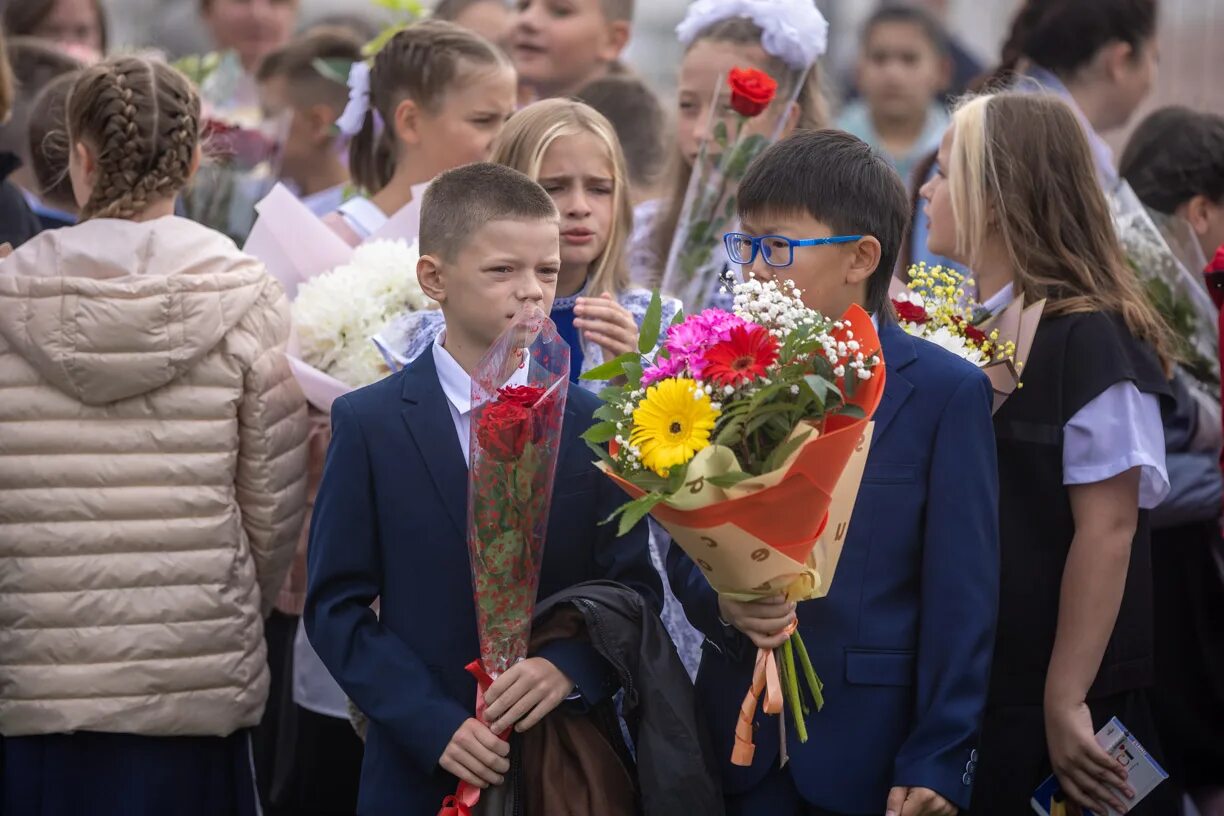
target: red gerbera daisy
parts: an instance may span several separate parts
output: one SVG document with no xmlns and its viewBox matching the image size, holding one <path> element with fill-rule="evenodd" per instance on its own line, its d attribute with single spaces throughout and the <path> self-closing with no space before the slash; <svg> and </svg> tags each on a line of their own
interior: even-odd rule
<svg viewBox="0 0 1224 816">
<path fill-rule="evenodd" d="M 731 328 L 729 339 L 713 346 L 706 352 L 704 374 L 717 385 L 737 387 L 762 377 L 768 368 L 776 362 L 778 355 L 778 342 L 765 328 L 757 325 Z"/>
</svg>

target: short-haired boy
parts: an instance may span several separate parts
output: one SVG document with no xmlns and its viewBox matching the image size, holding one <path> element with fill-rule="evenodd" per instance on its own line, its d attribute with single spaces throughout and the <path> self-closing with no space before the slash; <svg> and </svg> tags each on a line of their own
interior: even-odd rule
<svg viewBox="0 0 1224 816">
<path fill-rule="evenodd" d="M 320 216 L 333 212 L 342 204 L 350 178 L 348 165 L 338 145 L 335 124 L 348 102 L 347 76 L 352 64 L 362 59 L 360 42 L 344 28 L 318 28 L 271 54 L 261 63 L 257 76 L 261 103 L 267 116 L 274 117 L 289 113 L 291 120 L 281 159 L 281 174 L 311 211 Z"/>
<path fill-rule="evenodd" d="M 500 783 L 508 769 L 508 746 L 494 735 L 511 726 L 525 731 L 574 694 L 590 706 L 610 697 L 617 681 L 588 642 L 556 641 L 501 675 L 487 694 L 486 725 L 472 717 L 477 686 L 463 668 L 479 654 L 466 536 L 470 373 L 524 305 L 550 310 L 560 264 L 558 214 L 547 192 L 525 176 L 506 167 L 481 163 L 446 172 L 433 181 L 422 201 L 418 278 L 425 292 L 439 302 L 447 325 L 431 349 L 399 373 L 336 400 L 332 408 L 333 438 L 314 512 L 305 621 L 310 640 L 339 684 L 370 720 L 358 810 L 364 814 L 433 813 L 460 778 L 482 787 Z M 649 558 L 645 523 L 619 539 L 614 526 L 599 525 L 625 498 L 595 467 L 579 435 L 592 425 L 598 399 L 576 387 L 569 392 L 541 574 L 540 598 L 594 578 L 616 581 L 636 590 L 657 610 L 662 590 Z M 377 597 L 382 605 L 379 617 L 369 607 Z"/>
<path fill-rule="evenodd" d="M 657 96 L 641 78 L 631 74 L 624 73 L 605 76 L 586 85 L 576 94 L 576 98 L 603 114 L 613 126 L 624 151 L 629 178 L 632 202 L 635 206 L 659 196 L 658 183 L 664 167 L 666 156 L 664 137 L 666 126 L 666 115 Z"/>
<path fill-rule="evenodd" d="M 619 59 L 630 38 L 635 0 L 566 0 L 567 14 L 557 14 L 555 0 L 519 0 L 509 40 L 509 52 L 518 74 L 525 101 L 562 96 L 571 96 L 588 83 L 620 68 Z"/>
<path fill-rule="evenodd" d="M 911 190 L 926 180 L 915 181 L 913 174 L 918 163 L 936 149 L 950 121 L 940 97 L 952 78 L 949 39 L 940 22 L 924 9 L 905 4 L 882 7 L 869 18 L 863 29 L 857 69 L 857 89 L 862 98 L 847 105 L 838 119 L 837 126 L 865 141 L 891 161 Z"/>
<path fill-rule="evenodd" d="M 859 303 L 877 319 L 887 379 L 855 511 L 829 596 L 796 606 L 775 598 L 751 604 L 717 598 L 696 566 L 675 546 L 669 554 L 669 578 L 691 621 L 709 637 L 697 681 L 698 696 L 725 764 L 723 782 L 730 814 L 889 814 L 893 816 L 947 816 L 969 805 L 993 643 L 998 589 L 997 478 L 989 381 L 975 366 L 900 329 L 893 319 L 888 294 L 890 275 L 909 220 L 909 204 L 897 173 L 861 140 L 837 130 L 800 132 L 770 148 L 751 166 L 739 189 L 739 213 L 744 234 L 800 240 L 844 236 L 848 242 L 792 248 L 792 252 L 742 257 L 745 273 L 762 280 L 794 280 L 807 306 L 834 316 Z M 808 717 L 809 741 L 788 740 L 789 764 L 779 768 L 779 718 L 756 713 L 755 759 L 750 768 L 729 765 L 737 714 L 752 676 L 755 649 L 779 646 L 796 615 L 816 671 L 825 683 L 823 710 Z"/>
</svg>

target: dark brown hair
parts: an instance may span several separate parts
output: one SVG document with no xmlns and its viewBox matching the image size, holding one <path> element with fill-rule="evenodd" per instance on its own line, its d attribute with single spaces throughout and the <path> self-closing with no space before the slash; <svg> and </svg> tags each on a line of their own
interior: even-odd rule
<svg viewBox="0 0 1224 816">
<path fill-rule="evenodd" d="M 144 211 L 152 201 L 176 195 L 190 179 L 200 135 L 200 99 L 192 83 L 180 72 L 161 61 L 132 57 L 116 57 L 85 69 L 70 92 L 66 111 L 70 144 L 84 142 L 96 152 L 99 173 L 91 198 L 81 209 L 81 221 L 96 218 L 129 219 Z"/>
<path fill-rule="evenodd" d="M 950 53 L 950 41 L 944 26 L 928 11 L 918 6 L 900 5 L 881 6 L 868 19 L 862 28 L 861 43 L 865 47 L 877 27 L 888 24 L 898 24 L 911 25 L 919 29 L 939 56 L 944 57 Z"/>
<path fill-rule="evenodd" d="M 15 90 L 11 67 L 8 60 L 7 49 L 4 33 L 0 28 L 0 125 L 6 124 L 10 116 L 14 99 Z"/>
<path fill-rule="evenodd" d="M 394 174 L 398 150 L 393 124 L 396 109 L 404 99 L 410 99 L 427 111 L 436 111 L 448 91 L 467 76 L 466 68 L 508 66 L 509 62 L 501 51 L 479 36 L 455 24 L 439 20 L 429 20 L 409 26 L 397 33 L 375 57 L 370 76 L 370 108 L 360 131 L 350 145 L 350 168 L 354 182 L 370 194 L 376 193 L 388 184 Z"/>
<path fill-rule="evenodd" d="M 54 11 L 57 0 L 10 0 L 5 5 L 3 13 L 3 27 L 10 36 L 37 36 L 36 31 Z M 102 54 L 105 54 L 108 46 L 108 31 L 106 14 L 101 0 L 92 0 L 92 4 L 98 19 Z"/>
<path fill-rule="evenodd" d="M 628 73 L 605 76 L 590 83 L 577 93 L 576 97 L 606 117 L 612 125 L 624 151 L 631 183 L 636 186 L 649 186 L 657 181 L 665 163 L 664 134 L 666 127 L 666 116 L 658 97 L 640 78 Z"/>
<path fill-rule="evenodd" d="M 1002 49 L 1000 64 L 989 74 L 975 82 L 976 88 L 997 88 L 1009 82 L 1025 59 L 1063 78 L 1070 77 L 1089 63 L 1104 46 L 1115 41 L 1127 43 L 1137 51 L 1155 36 L 1158 16 L 1157 0 L 1026 0 L 1014 18 L 1009 36 Z"/>
<path fill-rule="evenodd" d="M 665 266 L 678 224 L 692 169 L 677 152 L 673 157 L 670 170 L 671 182 L 670 196 L 653 227 L 652 244 L 661 264 Z M 805 76 L 796 101 L 799 111 L 798 130 L 813 130 L 825 127 L 829 121 L 828 106 L 822 91 L 819 65 L 815 63 Z M 700 32 L 688 47 L 690 51 L 697 43 L 705 41 L 741 46 L 760 46 L 764 32 L 755 22 L 745 16 L 720 20 Z M 766 71 L 775 77 L 788 75 L 791 71 L 784 62 L 766 53 Z M 779 88 L 779 98 L 786 96 L 787 89 Z M 656 273 L 660 278 L 664 270 L 660 268 Z"/>
<path fill-rule="evenodd" d="M 868 281 L 865 308 L 878 315 L 887 315 L 889 286 L 900 248 L 906 236 L 910 213 L 905 187 L 894 167 L 859 138 L 837 129 L 798 132 L 766 149 L 750 166 L 738 189 L 738 211 L 741 218 L 773 214 L 804 213 L 842 235 L 874 236 L 882 246 L 879 263 Z"/>
<path fill-rule="evenodd" d="M 1216 203 L 1224 203 L 1224 116 L 1175 106 L 1160 109 L 1144 119 L 1131 136 L 1120 162 L 1120 172 L 1146 206 L 1165 214 L 1173 214 L 1180 205 L 1201 194 Z"/>
<path fill-rule="evenodd" d="M 261 83 L 282 77 L 286 79 L 294 105 L 301 107 L 317 104 L 328 104 L 339 114 L 347 103 L 348 89 L 345 81 L 352 64 L 361 60 L 361 42 L 347 29 L 336 27 L 319 27 L 265 57 L 257 71 L 256 78 Z M 325 72 L 318 63 L 326 63 L 325 68 L 340 72 L 333 75 Z"/>
<path fill-rule="evenodd" d="M 487 223 L 499 220 L 531 221 L 542 220 L 556 221 L 559 216 L 553 200 L 539 184 L 521 172 L 502 165 L 484 162 L 468 165 L 442 173 L 430 184 L 422 199 L 419 240 L 421 254 L 453 260 L 473 234 Z"/>
<path fill-rule="evenodd" d="M 24 164 L 30 164 L 31 158 L 27 142 L 27 134 L 31 127 L 32 109 L 35 99 L 43 88 L 55 78 L 81 69 L 81 63 L 61 50 L 53 43 L 34 37 L 13 37 L 8 40 L 8 55 L 13 77 L 15 94 L 11 104 L 10 118 L 0 133 L 0 150 L 11 152 L 19 156 Z"/>
</svg>

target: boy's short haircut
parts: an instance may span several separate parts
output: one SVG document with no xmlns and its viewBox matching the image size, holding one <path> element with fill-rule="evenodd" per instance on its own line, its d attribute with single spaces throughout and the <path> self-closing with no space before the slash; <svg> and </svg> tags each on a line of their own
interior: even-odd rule
<svg viewBox="0 0 1224 816">
<path fill-rule="evenodd" d="M 577 98 L 602 114 L 610 121 L 624 150 L 631 183 L 636 186 L 649 186 L 658 179 L 666 160 L 664 137 L 666 118 L 663 108 L 657 96 L 641 79 L 630 73 L 608 75 L 589 83 L 576 94 Z"/>
<path fill-rule="evenodd" d="M 45 86 L 35 99 L 30 109 L 28 143 L 31 168 L 39 187 L 39 194 L 45 203 L 62 209 L 75 211 L 77 207 L 68 171 L 70 153 L 66 125 L 66 109 L 68 98 L 79 74 L 75 71 L 57 77 Z"/>
<path fill-rule="evenodd" d="M 340 112 L 348 102 L 347 73 L 352 64 L 362 59 L 361 43 L 349 30 L 339 27 L 318 27 L 267 56 L 260 65 L 256 77 L 260 83 L 283 77 L 287 82 L 292 103 L 295 107 L 306 107 L 324 103 Z"/>
<path fill-rule="evenodd" d="M 858 138 L 842 131 L 828 129 L 813 131 L 800 131 L 770 147 L 750 166 L 738 189 L 738 208 L 741 219 L 757 219 L 802 212 L 829 226 L 835 234 L 874 236 L 881 245 L 880 263 L 868 281 L 866 309 L 880 315 L 887 313 L 888 289 L 912 213 L 904 184 L 892 165 Z M 789 236 L 801 239 L 815 236 Z"/>
<path fill-rule="evenodd" d="M 529 221 L 546 220 L 556 221 L 559 216 L 553 200 L 541 186 L 526 175 L 505 166 L 486 162 L 467 165 L 441 174 L 430 184 L 422 200 L 419 239 L 421 255 L 434 255 L 453 262 L 473 234 L 487 223 L 499 220 Z"/>
<path fill-rule="evenodd" d="M 632 22 L 635 11 L 635 0 L 600 0 L 602 9 L 606 18 L 610 21 L 623 21 Z"/>
<path fill-rule="evenodd" d="M 886 24 L 908 24 L 918 27 L 940 57 L 945 57 L 950 54 L 951 46 L 948 34 L 942 23 L 927 10 L 917 6 L 905 4 L 889 4 L 881 7 L 871 15 L 863 26 L 861 42 L 865 48 L 874 30 L 879 26 Z"/>
</svg>

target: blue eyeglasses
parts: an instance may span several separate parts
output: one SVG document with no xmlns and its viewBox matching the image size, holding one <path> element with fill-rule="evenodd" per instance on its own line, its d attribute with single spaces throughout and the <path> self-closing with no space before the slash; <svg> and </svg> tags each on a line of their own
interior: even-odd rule
<svg viewBox="0 0 1224 816">
<path fill-rule="evenodd" d="M 862 235 L 835 236 L 826 238 L 806 239 L 798 240 L 779 235 L 752 236 L 744 233 L 732 232 L 724 234 L 724 244 L 729 258 L 733 263 L 745 266 L 750 265 L 754 262 L 759 250 L 767 265 L 776 268 L 787 268 L 793 263 L 795 247 L 802 247 L 849 243 L 861 239 Z"/>
</svg>

